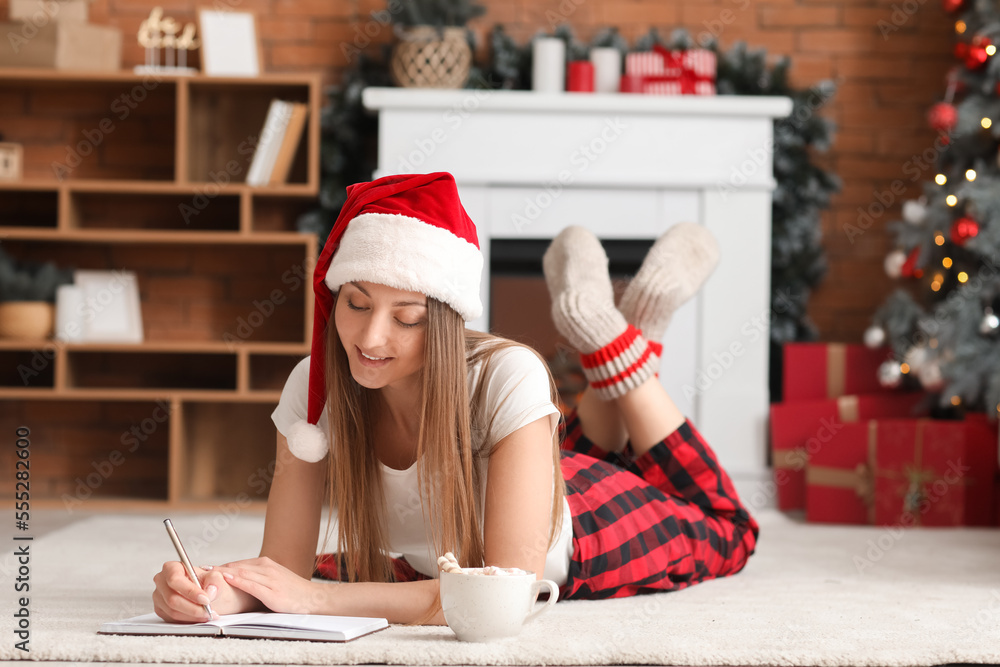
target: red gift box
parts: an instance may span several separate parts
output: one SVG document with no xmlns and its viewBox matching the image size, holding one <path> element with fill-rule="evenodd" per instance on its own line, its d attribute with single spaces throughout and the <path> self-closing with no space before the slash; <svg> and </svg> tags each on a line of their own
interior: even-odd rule
<svg viewBox="0 0 1000 667">
<path fill-rule="evenodd" d="M 717 60 L 714 52 L 707 49 L 669 50 L 659 45 L 654 45 L 653 50 L 648 52 L 630 53 L 626 55 L 625 75 L 631 77 L 639 77 L 642 93 L 664 95 L 714 95 L 716 91 L 715 85 Z"/>
<path fill-rule="evenodd" d="M 771 405 L 770 422 L 772 460 L 779 510 L 804 509 L 806 504 L 806 466 L 810 455 L 822 448 L 845 424 L 875 418 L 916 417 L 918 404 L 926 397 L 922 392 L 909 392 L 896 394 L 844 396 L 834 399 L 789 402 Z"/>
<path fill-rule="evenodd" d="M 881 393 L 887 393 L 893 390 L 882 387 L 878 379 L 878 367 L 892 356 L 891 348 L 883 347 L 872 349 L 862 345 L 835 343 L 789 343 L 784 345 L 783 368 L 783 397 L 785 401 L 831 398 L 847 395 Z"/>
<path fill-rule="evenodd" d="M 847 424 L 821 449 L 811 456 L 807 469 L 807 517 L 809 521 L 870 524 L 886 526 L 926 526 L 989 525 L 994 501 L 992 481 L 996 466 L 996 426 L 985 421 L 984 415 L 971 415 L 962 421 L 915 419 L 887 419 Z"/>
</svg>

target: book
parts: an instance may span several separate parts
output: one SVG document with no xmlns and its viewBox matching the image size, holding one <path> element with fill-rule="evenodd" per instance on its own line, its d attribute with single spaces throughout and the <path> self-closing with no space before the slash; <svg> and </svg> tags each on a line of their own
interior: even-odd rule
<svg viewBox="0 0 1000 667">
<path fill-rule="evenodd" d="M 154 613 L 102 624 L 97 634 L 160 635 L 210 636 L 344 642 L 364 636 L 388 627 L 387 619 L 379 618 L 261 612 L 222 615 L 218 620 L 199 623 L 168 623 Z"/>
<path fill-rule="evenodd" d="M 290 117 L 268 181 L 270 185 L 286 183 L 305 125 L 308 113 L 308 105 L 301 103 L 292 103 Z"/>
<path fill-rule="evenodd" d="M 292 104 L 278 99 L 272 99 L 257 144 L 247 175 L 246 180 L 247 185 L 260 186 L 267 185 L 287 127 L 292 114 Z"/>
</svg>

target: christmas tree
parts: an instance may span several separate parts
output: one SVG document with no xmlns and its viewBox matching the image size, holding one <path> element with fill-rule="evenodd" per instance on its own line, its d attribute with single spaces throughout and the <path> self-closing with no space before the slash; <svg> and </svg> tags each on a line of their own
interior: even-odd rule
<svg viewBox="0 0 1000 667">
<path fill-rule="evenodd" d="M 1000 247 L 1000 173 L 998 169 L 998 124 L 1000 120 L 1000 63 L 995 56 L 994 42 L 1000 39 L 1000 3 L 944 0 L 945 8 L 954 15 L 957 38 L 955 53 L 958 63 L 949 71 L 944 98 L 929 109 L 928 122 L 937 132 L 934 179 L 924 184 L 921 198 L 903 202 L 902 219 L 890 223 L 896 246 L 885 259 L 886 273 L 904 282 L 875 314 L 874 323 L 865 334 L 865 343 L 872 347 L 890 344 L 895 357 L 881 366 L 878 377 L 883 385 L 918 384 L 938 397 L 941 409 L 982 410 L 994 416 L 1000 408 Z"/>
</svg>

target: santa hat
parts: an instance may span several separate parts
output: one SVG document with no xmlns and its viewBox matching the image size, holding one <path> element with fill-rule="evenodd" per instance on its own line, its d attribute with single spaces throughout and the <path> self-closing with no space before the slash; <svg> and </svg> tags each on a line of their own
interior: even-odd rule
<svg viewBox="0 0 1000 667">
<path fill-rule="evenodd" d="M 292 425 L 287 437 L 289 449 L 296 457 L 309 462 L 321 461 L 329 449 L 326 436 L 317 425 L 326 401 L 325 362 L 326 329 L 333 310 L 334 294 L 347 281 L 368 281 L 407 291 L 419 292 L 448 304 L 467 321 L 481 316 L 480 284 L 483 262 L 475 226 L 460 202 L 454 178 L 447 171 L 425 174 L 393 175 L 347 187 L 347 198 L 318 259 L 313 278 L 315 303 L 310 365 L 307 418 Z"/>
</svg>

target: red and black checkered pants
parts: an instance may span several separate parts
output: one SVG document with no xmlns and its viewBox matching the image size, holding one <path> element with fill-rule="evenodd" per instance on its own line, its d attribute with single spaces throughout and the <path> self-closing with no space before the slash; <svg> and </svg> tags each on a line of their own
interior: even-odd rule
<svg viewBox="0 0 1000 667">
<path fill-rule="evenodd" d="M 702 581 L 739 572 L 753 552 L 759 531 L 758 525 L 741 504 L 730 479 L 689 420 L 641 456 L 633 457 L 628 443 L 621 454 L 604 452 L 584 436 L 575 410 L 560 424 L 562 456 L 561 463 L 573 525 L 573 550 L 567 582 L 560 588 L 560 599 L 601 599 L 680 589 Z M 319 556 L 315 576 L 338 580 L 337 558 L 331 553 Z M 401 558 L 392 560 L 396 581 L 428 579 Z"/>
<path fill-rule="evenodd" d="M 760 528 L 740 502 L 730 479 L 699 432 L 687 421 L 640 457 L 633 457 L 629 442 L 621 454 L 604 452 L 583 435 L 576 412 L 570 413 L 562 438 L 562 472 L 567 484 L 567 499 L 573 518 L 573 550 L 568 580 L 560 590 L 560 599 L 605 599 L 658 591 L 677 590 L 705 580 L 736 573 L 744 567 L 755 546 Z"/>
</svg>

